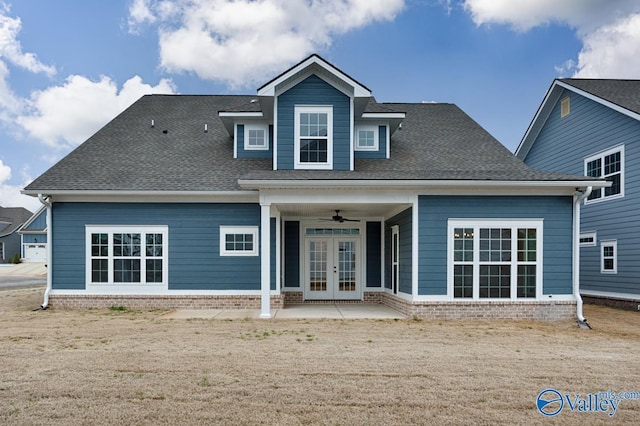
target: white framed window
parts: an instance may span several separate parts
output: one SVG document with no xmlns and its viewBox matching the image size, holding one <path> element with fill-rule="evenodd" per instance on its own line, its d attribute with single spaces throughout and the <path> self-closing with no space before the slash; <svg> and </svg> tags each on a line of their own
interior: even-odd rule
<svg viewBox="0 0 640 426">
<path fill-rule="evenodd" d="M 488 299 L 528 299 L 542 297 L 543 221 L 539 219 L 505 220 L 479 219 L 450 219 L 448 226 L 448 284 L 449 294 L 455 299 L 483 300 Z"/>
<path fill-rule="evenodd" d="M 561 118 L 563 118 L 570 114 L 570 97 L 568 96 L 561 100 Z"/>
<path fill-rule="evenodd" d="M 625 152 L 623 144 L 584 159 L 584 172 L 586 176 L 599 178 L 603 178 L 612 183 L 609 188 L 594 189 L 585 202 L 587 204 L 599 201 L 624 197 Z"/>
<path fill-rule="evenodd" d="M 379 135 L 378 126 L 372 125 L 357 125 L 356 128 L 356 150 L 361 151 L 375 151 L 379 150 Z"/>
<path fill-rule="evenodd" d="M 594 230 L 593 232 L 589 232 L 581 233 L 580 236 L 579 243 L 581 247 L 583 247 L 596 246 L 597 242 L 597 234 Z"/>
<path fill-rule="evenodd" d="M 244 150 L 268 150 L 269 146 L 268 125 L 264 124 L 244 124 Z"/>
<path fill-rule="evenodd" d="M 617 274 L 617 240 L 610 240 L 608 241 L 601 241 L 601 273 Z"/>
<path fill-rule="evenodd" d="M 295 168 L 300 169 L 332 169 L 333 145 L 333 108 L 330 106 L 296 106 L 294 122 L 295 128 L 295 139 L 294 143 L 295 153 Z"/>
<path fill-rule="evenodd" d="M 244 226 L 240 227 L 236 226 L 220 226 L 220 256 L 258 256 L 259 252 L 258 234 L 259 230 L 257 226 Z"/>
<path fill-rule="evenodd" d="M 86 280 L 89 285 L 141 285 L 166 288 L 168 283 L 168 226 L 86 226 Z"/>
</svg>

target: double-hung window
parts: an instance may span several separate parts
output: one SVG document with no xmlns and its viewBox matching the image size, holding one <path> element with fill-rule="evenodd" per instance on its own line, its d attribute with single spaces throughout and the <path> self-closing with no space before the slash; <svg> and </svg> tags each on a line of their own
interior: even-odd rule
<svg viewBox="0 0 640 426">
<path fill-rule="evenodd" d="M 86 226 L 86 241 L 87 255 L 86 276 L 88 286 L 113 285 L 119 287 L 129 285 L 142 285 L 154 288 L 167 288 L 167 278 L 168 228 L 164 226 Z"/>
<path fill-rule="evenodd" d="M 608 241 L 601 241 L 601 273 L 616 274 L 617 272 L 617 240 L 610 240 Z"/>
<path fill-rule="evenodd" d="M 333 149 L 333 119 L 331 106 L 295 106 L 295 113 L 295 168 L 302 169 L 331 169 L 332 165 Z"/>
<path fill-rule="evenodd" d="M 449 220 L 448 260 L 449 268 L 448 278 L 449 290 L 454 299 L 513 299 L 536 298 L 541 296 L 542 236 L 542 220 L 533 220 L 504 221 L 482 220 Z"/>
<path fill-rule="evenodd" d="M 610 187 L 598 189 L 594 189 L 586 201 L 587 204 L 594 201 L 624 197 L 624 146 L 619 146 L 589 157 L 584 160 L 585 174 L 587 176 L 598 178 L 603 178 L 612 183 Z"/>
</svg>

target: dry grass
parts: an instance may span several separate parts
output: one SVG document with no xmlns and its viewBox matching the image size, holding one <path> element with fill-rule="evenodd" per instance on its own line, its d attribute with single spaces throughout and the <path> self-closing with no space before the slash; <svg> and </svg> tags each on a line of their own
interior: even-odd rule
<svg viewBox="0 0 640 426">
<path fill-rule="evenodd" d="M 42 289 L 0 291 L 0 424 L 87 424 L 499 424 L 606 424 L 638 424 L 640 401 L 622 401 L 613 420 L 603 414 L 571 413 L 566 409 L 553 419 L 544 418 L 534 407 L 538 392 L 549 387 L 568 393 L 594 393 L 600 391 L 640 391 L 640 330 L 637 313 L 586 305 L 585 312 L 595 330 L 580 330 L 574 322 L 361 320 L 161 320 L 162 312 L 94 310 L 30 312 L 41 303 Z"/>
</svg>

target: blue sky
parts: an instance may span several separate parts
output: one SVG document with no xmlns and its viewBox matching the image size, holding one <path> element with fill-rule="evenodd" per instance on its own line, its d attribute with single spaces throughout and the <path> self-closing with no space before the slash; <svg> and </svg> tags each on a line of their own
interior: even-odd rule
<svg viewBox="0 0 640 426">
<path fill-rule="evenodd" d="M 640 78 L 640 2 L 629 0 L 355 0 L 316 1 L 298 0 L 121 0 L 99 1 L 63 0 L 16 0 L 0 3 L 0 205 L 38 208 L 37 200 L 19 194 L 21 189 L 141 96 L 148 93 L 216 94 L 254 93 L 260 85 L 312 53 L 317 53 L 372 90 L 379 102 L 444 102 L 457 104 L 509 149 L 514 152 L 553 79 L 559 77 Z"/>
</svg>

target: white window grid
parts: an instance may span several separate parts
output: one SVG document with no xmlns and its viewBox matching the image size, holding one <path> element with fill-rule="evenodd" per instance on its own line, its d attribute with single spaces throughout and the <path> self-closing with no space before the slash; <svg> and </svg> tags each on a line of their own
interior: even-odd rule
<svg viewBox="0 0 640 426">
<path fill-rule="evenodd" d="M 85 230 L 86 260 L 86 280 L 87 286 L 111 286 L 115 285 L 119 288 L 131 285 L 142 285 L 146 287 L 159 287 L 166 288 L 168 284 L 168 227 L 163 225 L 156 226 L 118 225 L 86 225 Z M 114 236 L 119 234 L 132 235 L 139 235 L 138 252 L 116 255 Z M 125 281 L 122 279 L 116 280 L 116 273 L 115 269 L 116 261 L 139 262 L 139 279 L 134 280 L 130 279 Z M 98 261 L 102 265 L 106 264 L 106 279 L 93 280 L 94 261 Z M 106 235 L 106 241 L 97 244 L 92 240 L 94 235 Z M 137 246 L 133 242 L 125 241 L 117 247 L 130 247 Z M 152 237 L 153 242 L 147 243 L 147 236 L 160 235 L 161 243 Z M 153 269 L 159 266 L 161 270 L 161 275 L 153 274 Z M 93 252 L 93 247 L 103 247 L 97 254 Z M 147 281 L 147 272 L 152 272 L 152 278 Z M 152 269 L 147 270 L 147 260 Z M 160 266 L 156 263 L 160 261 Z"/>
<path fill-rule="evenodd" d="M 220 226 L 220 256 L 259 256 L 259 228 L 256 226 Z M 245 249 L 239 250 L 227 248 L 227 236 L 235 236 L 236 238 L 240 238 L 244 240 L 246 235 L 250 235 L 252 240 L 251 249 Z"/>
<path fill-rule="evenodd" d="M 608 274 L 617 274 L 617 259 L 618 255 L 617 244 L 617 240 L 609 240 L 607 241 L 601 241 L 601 273 Z"/>
<path fill-rule="evenodd" d="M 585 232 L 580 234 L 580 246 L 583 247 L 595 247 L 597 244 L 597 234 L 594 230 L 593 232 Z"/>
<path fill-rule="evenodd" d="M 269 146 L 269 139 L 268 124 L 255 124 L 252 123 L 248 124 L 244 124 L 244 150 L 268 150 Z"/>
<path fill-rule="evenodd" d="M 604 178 L 608 180 L 614 180 L 616 175 L 619 175 L 619 192 L 613 193 L 615 187 L 595 189 L 585 202 L 585 205 L 624 197 L 625 179 L 625 149 L 624 145 L 620 145 L 590 156 L 584 159 L 584 172 L 585 176 L 593 175 L 593 169 L 598 170 L 597 176 L 591 176 L 598 178 Z M 614 170 L 609 170 L 611 167 L 611 158 L 617 154 L 619 157 L 619 169 Z"/>
<path fill-rule="evenodd" d="M 472 267 L 473 286 L 472 297 L 455 298 L 455 300 L 533 300 L 542 298 L 543 220 L 541 219 L 512 219 L 505 220 L 483 219 L 450 219 L 448 229 L 448 245 L 447 249 L 448 263 L 447 279 L 449 296 L 454 299 L 454 268 L 461 265 L 464 269 L 464 276 Z M 511 229 L 510 259 L 489 262 L 480 260 L 480 229 Z M 480 264 L 486 265 L 503 266 L 510 266 L 509 284 L 510 288 L 510 298 L 504 298 L 480 297 Z M 536 234 L 535 245 L 536 243 L 535 260 L 518 260 L 518 229 L 535 229 Z M 535 266 L 535 299 L 530 297 L 518 297 L 518 266 Z M 455 229 L 462 229 L 468 233 L 473 234 L 473 259 L 465 256 L 463 260 L 454 261 Z M 466 246 L 464 251 L 469 251 Z"/>
<path fill-rule="evenodd" d="M 331 169 L 333 165 L 333 106 L 306 106 L 297 105 L 294 109 L 294 152 L 294 169 Z M 326 150 L 326 162 L 313 162 L 301 161 L 301 142 L 305 139 L 311 139 L 326 140 L 327 147 Z M 326 114 L 327 120 L 327 135 L 307 136 L 301 134 L 301 114 Z"/>
<path fill-rule="evenodd" d="M 361 151 L 379 151 L 379 131 L 378 126 L 374 125 L 357 125 L 355 133 L 356 133 L 356 150 Z"/>
</svg>

